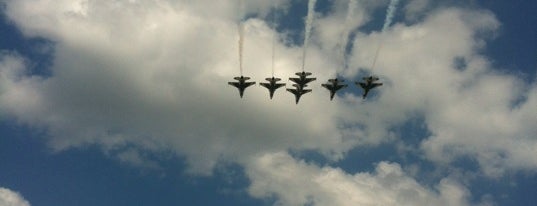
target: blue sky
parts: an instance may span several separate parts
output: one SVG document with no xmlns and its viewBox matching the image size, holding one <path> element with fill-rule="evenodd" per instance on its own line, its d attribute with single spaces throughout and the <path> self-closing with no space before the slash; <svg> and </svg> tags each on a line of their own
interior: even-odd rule
<svg viewBox="0 0 537 206">
<path fill-rule="evenodd" d="M 346 0 L 333 1 L 317 0 L 310 44 L 307 50 L 306 67 L 318 80 L 310 85 L 315 92 L 305 95 L 296 106 L 291 94 L 278 90 L 271 101 L 263 87 L 249 87 L 241 100 L 234 89 L 225 84 L 238 74 L 238 44 L 237 19 L 244 19 L 243 63 L 246 75 L 259 82 L 270 74 L 272 39 L 275 35 L 275 75 L 285 80 L 301 67 L 304 24 L 308 1 L 279 0 L 275 10 L 272 2 L 258 0 L 246 1 L 242 12 L 238 1 L 120 1 L 59 1 L 1 0 L 0 39 L 0 205 L 356 205 L 528 205 L 537 201 L 536 123 L 537 91 L 535 80 L 537 64 L 537 17 L 533 14 L 537 4 L 532 2 L 401 0 L 392 25 L 386 32 L 380 33 L 389 1 L 358 0 L 349 21 Z M 383 44 L 374 72 L 385 84 L 363 101 L 359 89 L 351 85 L 331 102 L 320 84 L 336 74 L 351 84 L 369 70 L 376 49 L 382 40 Z M 346 69 L 339 68 L 341 32 L 349 29 Z M 270 22 L 274 13 L 278 14 L 277 30 L 273 30 Z"/>
</svg>

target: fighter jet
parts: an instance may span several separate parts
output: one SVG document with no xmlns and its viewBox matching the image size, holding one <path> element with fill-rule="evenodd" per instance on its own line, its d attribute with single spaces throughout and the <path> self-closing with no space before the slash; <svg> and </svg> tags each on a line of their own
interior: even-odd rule
<svg viewBox="0 0 537 206">
<path fill-rule="evenodd" d="M 339 83 L 344 82 L 344 80 L 340 80 L 336 78 L 334 79 L 330 79 L 328 80 L 329 84 L 324 84 L 320 85 L 322 86 L 330 91 L 330 100 L 332 100 L 334 96 L 337 91 L 348 86 L 349 85 Z"/>
<path fill-rule="evenodd" d="M 269 91 L 270 99 L 272 99 L 274 94 L 275 90 L 283 86 L 285 86 L 285 83 L 277 83 L 275 82 L 282 80 L 279 78 L 272 77 L 271 79 L 270 77 L 265 79 L 269 82 L 267 83 L 260 83 L 260 85 L 268 89 Z"/>
<path fill-rule="evenodd" d="M 255 84 L 255 82 L 247 82 L 245 81 L 250 79 L 250 77 L 245 77 L 241 76 L 239 77 L 235 77 L 233 78 L 239 82 L 228 82 L 228 84 L 233 86 L 237 88 L 238 88 L 240 95 L 241 99 L 243 96 L 244 90 L 248 87 Z"/>
<path fill-rule="evenodd" d="M 379 78 L 378 77 L 368 76 L 370 77 L 365 77 L 362 79 L 366 82 L 356 82 L 356 86 L 357 85 L 364 89 L 363 99 L 365 99 L 369 91 L 374 88 L 380 86 L 384 84 L 380 83 L 374 83 L 374 82 L 379 80 Z"/>
<path fill-rule="evenodd" d="M 304 72 L 299 72 L 295 73 L 295 74 L 300 77 L 296 78 L 290 78 L 288 79 L 294 82 L 299 86 L 296 87 L 304 88 L 307 83 L 311 82 L 316 80 L 316 78 L 308 78 L 306 77 L 312 75 L 312 73 L 302 71 Z"/>
<path fill-rule="evenodd" d="M 295 95 L 296 103 L 297 105 L 299 101 L 299 100 L 302 95 L 312 91 L 311 89 L 302 89 L 308 85 L 303 85 L 303 87 L 297 84 L 293 84 L 293 87 L 294 85 L 295 89 L 287 89 L 287 90 Z"/>
</svg>

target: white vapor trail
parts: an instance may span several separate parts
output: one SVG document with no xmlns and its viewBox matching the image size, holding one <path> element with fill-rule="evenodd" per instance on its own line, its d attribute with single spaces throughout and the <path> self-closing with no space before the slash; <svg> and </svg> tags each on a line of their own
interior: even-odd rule
<svg viewBox="0 0 537 206">
<path fill-rule="evenodd" d="M 350 30 L 350 23 L 354 16 L 354 11 L 356 8 L 357 4 L 357 0 L 349 0 L 349 1 L 346 19 L 344 24 L 343 27 L 340 40 L 338 44 L 340 51 L 340 58 L 342 69 L 346 69 L 347 66 L 346 61 L 346 49 L 347 47 Z"/>
<path fill-rule="evenodd" d="M 274 77 L 275 58 L 275 53 L 276 35 L 277 31 L 276 16 L 276 12 L 274 12 L 272 17 L 272 21 L 274 32 L 272 38 L 272 60 L 271 64 L 272 72 L 272 77 Z M 277 1 L 274 1 L 273 6 L 274 11 L 276 11 L 278 4 L 277 6 Z"/>
<path fill-rule="evenodd" d="M 238 48 L 239 56 L 239 64 L 240 74 L 242 77 L 243 73 L 243 53 L 244 35 L 244 26 L 242 22 L 239 22 L 238 26 L 239 38 L 238 44 L 239 44 Z"/>
<path fill-rule="evenodd" d="M 245 9 L 244 6 L 244 0 L 239 0 L 239 8 L 238 29 L 239 37 L 238 44 L 239 62 L 239 66 L 240 74 L 242 77 L 243 73 L 243 54 L 244 34 L 244 26 L 242 22 L 243 14 Z"/>
<path fill-rule="evenodd" d="M 385 22 L 382 29 L 382 33 L 386 31 L 389 26 L 391 25 L 399 0 L 391 0 L 389 5 L 387 11 Z M 371 67 L 371 71 L 373 71 L 375 67 L 376 62 L 378 58 L 381 48 L 383 44 L 383 37 L 381 36 L 380 38 L 379 45 L 376 51 L 374 58 L 373 63 Z"/>
<path fill-rule="evenodd" d="M 304 39 L 303 50 L 302 67 L 303 72 L 305 67 L 306 54 L 307 48 L 309 44 L 309 40 L 311 32 L 315 9 L 316 0 L 309 0 L 308 5 L 308 10 L 307 17 L 305 23 L 305 30 Z"/>
<path fill-rule="evenodd" d="M 400 0 L 391 0 L 389 5 L 388 8 L 386 17 L 384 25 L 382 31 L 384 31 L 389 27 L 392 22 L 393 18 L 395 14 L 396 8 L 399 1 Z"/>
</svg>

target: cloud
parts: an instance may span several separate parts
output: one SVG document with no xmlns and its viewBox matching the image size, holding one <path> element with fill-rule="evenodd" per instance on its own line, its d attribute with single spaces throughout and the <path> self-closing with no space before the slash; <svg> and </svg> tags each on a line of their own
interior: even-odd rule
<svg viewBox="0 0 537 206">
<path fill-rule="evenodd" d="M 262 198 L 278 197 L 277 205 L 401 205 L 468 205 L 469 192 L 464 186 L 448 178 L 443 179 L 433 188 L 428 188 L 423 186 L 403 172 L 400 166 L 396 163 L 380 162 L 373 173 L 365 173 L 349 174 L 337 168 L 327 167 L 321 167 L 296 160 L 284 153 L 273 153 L 259 156 L 253 165 L 249 166 L 247 173 L 252 179 L 252 183 L 248 190 L 252 196 Z"/>
<path fill-rule="evenodd" d="M 430 0 L 410 0 L 409 3 L 404 6 L 405 18 L 412 21 L 415 20 L 422 15 L 424 14 L 422 13 L 426 10 L 430 3 Z"/>
<path fill-rule="evenodd" d="M 0 62 L 0 112 L 24 124 L 46 130 L 49 146 L 58 151 L 90 145 L 99 145 L 106 152 L 132 164 L 159 167 L 149 153 L 167 152 L 186 158 L 191 173 L 209 175 L 219 161 L 237 162 L 247 167 L 251 180 L 263 182 L 262 178 L 284 178 L 271 173 L 278 172 L 262 165 L 282 161 L 287 166 L 310 175 L 323 175 L 339 183 L 328 187 L 337 188 L 349 183 L 352 192 L 361 192 L 355 184 L 368 180 L 379 190 L 387 186 L 380 183 L 383 173 L 350 175 L 336 168 L 321 168 L 290 159 L 279 152 L 310 150 L 317 151 L 334 161 L 344 158 L 347 151 L 356 147 L 373 147 L 382 143 L 406 142 L 404 134 L 397 134 L 391 129 L 422 115 L 430 136 L 423 137 L 419 145 L 409 145 L 426 159 L 436 164 L 448 166 L 459 158 L 467 157 L 476 161 L 485 174 L 498 177 L 508 171 L 536 171 L 535 154 L 537 147 L 534 110 L 537 106 L 537 86 L 523 82 L 514 75 L 499 73 L 482 53 L 488 41 L 501 25 L 490 11 L 440 7 L 431 11 L 418 21 L 409 25 L 395 24 L 384 33 L 359 30 L 353 40 L 352 52 L 349 57 L 349 69 L 339 73 L 346 79 L 359 79 L 358 74 L 371 66 L 374 52 L 381 41 L 383 45 L 374 74 L 380 76 L 385 85 L 374 92 L 368 100 L 362 102 L 360 95 L 348 91 L 331 102 L 327 92 L 319 85 L 335 74 L 339 64 L 334 56 L 334 48 L 341 37 L 333 23 L 345 19 L 342 8 L 317 20 L 308 53 L 307 68 L 318 80 L 311 85 L 315 92 L 303 96 L 299 105 L 294 105 L 294 97 L 282 89 L 277 91 L 273 100 L 269 100 L 267 90 L 257 86 L 248 88 L 243 99 L 239 98 L 236 89 L 227 85 L 238 72 L 237 5 L 235 1 L 78 1 L 17 0 L 6 2 L 6 14 L 28 37 L 44 37 L 55 43 L 54 58 L 49 77 L 30 75 L 23 56 L 2 52 Z M 273 31 L 262 18 L 245 19 L 244 74 L 259 82 L 271 74 L 272 35 L 281 37 L 276 46 L 275 76 L 285 79 L 300 70 L 302 49 L 284 44 L 288 36 Z M 467 194 L 461 186 L 448 178 L 436 184 L 440 193 L 432 192 L 401 172 L 398 164 L 382 162 L 377 169 L 386 167 L 395 177 L 394 181 L 442 204 L 442 198 L 452 195 L 464 205 Z M 309 195 L 315 201 L 337 202 L 341 196 L 328 197 L 319 191 L 309 191 L 294 198 L 275 192 L 277 185 L 269 191 L 256 191 L 256 185 L 249 187 L 254 196 L 276 193 L 282 202 L 307 202 Z M 373 17 L 366 8 L 376 8 L 381 4 L 376 1 L 367 1 L 358 4 L 352 27 L 361 28 Z M 261 0 L 248 2 L 248 13 L 266 14 L 272 6 Z M 264 158 L 252 159 L 267 154 L 279 154 L 263 163 Z M 306 180 L 296 180 L 297 188 L 311 183 Z M 289 0 L 279 4 L 285 10 Z M 387 190 L 398 195 L 400 190 Z"/>
<path fill-rule="evenodd" d="M 30 206 L 30 203 L 26 200 L 18 193 L 10 190 L 6 188 L 0 187 L 0 205 L 5 206 Z"/>
<path fill-rule="evenodd" d="M 433 135 L 425 139 L 421 144 L 421 148 L 429 159 L 439 163 L 450 163 L 464 156 L 477 161 L 485 173 L 490 176 L 500 176 L 507 170 L 535 170 L 537 166 L 534 161 L 525 157 L 534 155 L 530 150 L 534 149 L 536 144 L 534 128 L 528 126 L 528 122 L 535 122 L 537 119 L 522 114 L 534 106 L 535 86 L 525 84 L 513 75 L 499 73 L 493 69 L 489 59 L 479 54 L 484 46 L 484 38 L 493 37 L 496 29 L 500 26 L 491 13 L 484 11 L 469 11 L 462 9 L 444 9 L 428 16 L 423 22 L 409 26 L 395 25 L 392 30 L 381 35 L 359 35 L 355 41 L 354 57 L 351 68 L 368 68 L 373 50 L 382 37 L 385 41 L 382 48 L 375 72 L 389 80 L 387 86 L 383 88 L 382 98 L 368 111 L 375 114 L 372 118 L 380 125 L 397 125 L 414 115 L 423 115 L 428 129 Z M 465 68 L 458 68 L 455 62 L 462 59 Z M 351 76 L 359 70 L 349 70 Z"/>
<path fill-rule="evenodd" d="M 38 6 L 43 2 L 13 1 L 7 3 L 7 13 L 29 35 L 39 35 L 51 39 L 56 43 L 54 64 L 51 77 L 29 82 L 6 79 L 12 86 L 2 95 L 3 109 L 24 123 L 45 127 L 50 135 L 50 146 L 58 150 L 89 144 L 98 144 L 107 150 L 126 149 L 131 146 L 149 151 L 168 150 L 180 155 L 185 155 L 196 172 L 209 173 L 219 158 L 234 159 L 263 150 L 302 149 L 318 149 L 327 154 L 340 154 L 351 140 L 343 140 L 338 128 L 330 122 L 332 114 L 337 112 L 336 107 L 328 108 L 322 113 L 309 113 L 329 102 L 327 93 L 317 92 L 302 99 L 305 103 L 299 106 L 293 105 L 293 96 L 282 90 L 278 91 L 274 101 L 269 101 L 263 88 L 252 88 L 246 91 L 245 99 L 239 99 L 236 90 L 225 83 L 238 74 L 237 33 L 234 18 L 219 15 L 209 16 L 194 12 L 196 6 L 183 3 L 123 3 L 113 6 L 109 2 L 93 1 L 84 4 L 84 15 L 72 15 L 73 11 L 59 8 L 71 8 L 67 4 L 49 9 Z M 246 20 L 245 61 L 245 74 L 261 79 L 270 74 L 270 51 L 273 31 L 260 19 Z M 277 75 L 290 76 L 299 69 L 300 49 L 277 44 Z M 312 60 L 321 55 L 312 53 Z M 51 22 L 40 22 L 42 18 Z M 320 61 L 320 66 L 327 64 Z"/>
</svg>

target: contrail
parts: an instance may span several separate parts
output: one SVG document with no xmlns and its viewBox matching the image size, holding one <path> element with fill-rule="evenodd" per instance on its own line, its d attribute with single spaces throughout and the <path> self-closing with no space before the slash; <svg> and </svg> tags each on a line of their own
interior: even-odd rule
<svg viewBox="0 0 537 206">
<path fill-rule="evenodd" d="M 382 48 L 383 41 L 381 40 L 377 49 L 375 53 L 374 59 L 373 63 L 371 67 L 371 70 L 372 72 L 375 67 L 376 62 L 380 52 L 381 46 Z"/>
<path fill-rule="evenodd" d="M 277 30 L 276 17 L 276 13 L 274 10 L 272 18 L 272 23 L 274 28 L 272 39 L 272 73 L 272 77 L 274 77 L 275 58 L 275 52 L 276 36 Z M 273 5 L 273 9 L 276 10 L 277 8 L 277 1 L 274 1 Z"/>
<path fill-rule="evenodd" d="M 242 22 L 243 15 L 244 11 L 244 0 L 239 0 L 239 9 L 238 28 L 239 38 L 238 43 L 239 63 L 240 74 L 242 77 L 243 73 L 243 54 L 244 34 L 244 26 Z"/>
<path fill-rule="evenodd" d="M 350 23 L 354 16 L 354 11 L 356 8 L 357 4 L 357 0 L 349 0 L 347 15 L 343 27 L 340 40 L 338 43 L 339 48 L 340 58 L 343 69 L 346 69 L 346 50 L 348 42 L 348 39 L 350 31 Z"/>
<path fill-rule="evenodd" d="M 240 74 L 242 77 L 243 73 L 243 54 L 242 56 L 243 51 L 244 35 L 244 26 L 241 21 L 240 23 L 239 21 L 238 25 L 239 39 L 238 43 L 239 45 L 238 49 L 239 55 L 239 64 Z"/>
<path fill-rule="evenodd" d="M 388 28 L 391 25 L 399 0 L 391 0 L 389 5 L 387 11 L 385 22 L 382 29 L 381 33 L 384 33 Z M 383 37 L 382 35 L 378 38 L 380 38 L 378 47 L 375 54 L 373 63 L 371 69 L 371 71 L 373 71 L 375 67 L 376 62 L 380 52 L 380 50 L 383 44 Z"/>
<path fill-rule="evenodd" d="M 311 32 L 315 9 L 316 0 L 309 0 L 308 5 L 308 10 L 307 17 L 305 23 L 305 32 L 304 36 L 303 53 L 302 65 L 302 69 L 304 72 L 306 55 L 307 48 L 309 44 L 309 40 Z"/>
<path fill-rule="evenodd" d="M 399 1 L 400 0 L 391 0 L 389 5 L 388 8 L 386 17 L 384 25 L 382 31 L 384 31 L 389 27 L 392 22 L 393 18 L 395 14 L 396 8 Z"/>
<path fill-rule="evenodd" d="M 275 35 L 277 34 L 273 34 L 272 45 L 272 76 L 274 76 L 275 59 L 275 40 L 276 42 L 275 38 L 276 39 Z M 276 32 L 275 30 L 274 32 Z"/>
</svg>

